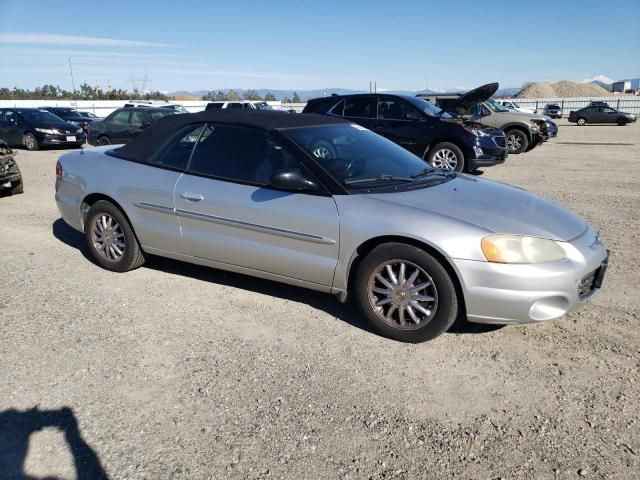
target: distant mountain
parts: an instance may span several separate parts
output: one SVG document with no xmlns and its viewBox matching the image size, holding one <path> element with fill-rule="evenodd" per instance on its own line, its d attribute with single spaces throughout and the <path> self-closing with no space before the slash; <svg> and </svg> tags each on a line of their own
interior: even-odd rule
<svg viewBox="0 0 640 480">
<path fill-rule="evenodd" d="M 277 100 L 281 100 L 286 97 L 292 98 L 296 91 L 303 101 L 313 98 L 327 96 L 334 94 L 342 95 L 360 93 L 369 93 L 365 90 L 358 90 L 339 88 L 323 88 L 325 89 L 305 90 L 286 90 L 264 89 L 255 89 L 262 98 L 268 93 L 274 95 Z M 417 94 L 424 94 L 437 93 L 433 90 L 424 89 L 415 91 L 407 90 L 379 90 L 378 93 L 386 93 L 415 96 Z M 168 96 L 193 96 L 201 98 L 210 91 L 204 90 L 186 91 L 182 90 L 167 93 Z M 219 89 L 226 93 L 232 90 L 236 91 L 241 97 L 246 89 Z"/>
<path fill-rule="evenodd" d="M 579 83 L 589 83 L 604 84 L 609 85 L 613 83 L 614 83 L 614 81 L 604 75 L 596 75 L 595 77 L 582 80 L 583 81 Z"/>
</svg>

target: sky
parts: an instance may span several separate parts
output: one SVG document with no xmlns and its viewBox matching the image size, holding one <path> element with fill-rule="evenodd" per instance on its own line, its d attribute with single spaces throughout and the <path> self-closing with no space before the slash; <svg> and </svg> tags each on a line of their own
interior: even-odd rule
<svg viewBox="0 0 640 480">
<path fill-rule="evenodd" d="M 500 1 L 428 0 L 364 1 L 356 0 L 190 1 L 125 1 L 53 2 L 22 0 L 0 0 L 0 87 L 30 88 L 47 83 L 71 90 L 70 57 L 76 86 L 84 82 L 102 87 L 131 88 L 133 78 L 139 89 L 147 77 L 146 89 L 165 91 L 229 88 L 310 89 L 334 87 L 369 90 L 369 81 L 376 81 L 378 89 L 463 89 L 498 80 L 502 87 L 516 87 L 527 81 L 581 80 L 603 74 L 615 80 L 640 76 L 640 0 L 520 0 Z"/>
</svg>

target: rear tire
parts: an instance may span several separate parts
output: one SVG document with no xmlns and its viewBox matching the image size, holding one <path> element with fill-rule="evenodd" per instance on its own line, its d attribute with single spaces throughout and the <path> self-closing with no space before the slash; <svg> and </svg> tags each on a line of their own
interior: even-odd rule
<svg viewBox="0 0 640 480">
<path fill-rule="evenodd" d="M 587 123 L 586 119 L 582 117 L 577 119 L 577 125 L 581 126 L 585 126 Z"/>
<path fill-rule="evenodd" d="M 448 330 L 455 321 L 459 312 L 458 299 L 452 279 L 440 262 L 422 249 L 402 243 L 387 243 L 375 247 L 361 262 L 356 273 L 354 289 L 358 306 L 368 323 L 379 332 L 388 337 L 399 341 L 416 343 L 433 339 Z M 389 274 L 388 266 L 394 274 Z"/>
<path fill-rule="evenodd" d="M 439 168 L 456 172 L 462 172 L 465 167 L 465 159 L 462 150 L 454 144 L 449 142 L 443 142 L 436 145 L 430 149 L 427 155 L 426 161 L 435 168 Z"/>
<path fill-rule="evenodd" d="M 529 144 L 529 140 L 527 135 L 523 131 L 516 129 L 512 129 L 505 132 L 507 139 L 507 143 L 509 154 L 519 154 L 528 150 Z"/>
<path fill-rule="evenodd" d="M 91 206 L 86 216 L 84 228 L 86 241 L 93 257 L 99 265 L 108 270 L 116 272 L 124 272 L 136 269 L 145 263 L 145 255 L 141 248 L 130 223 L 120 209 L 108 201 L 100 200 Z"/>
<path fill-rule="evenodd" d="M 110 145 L 112 143 L 110 138 L 108 136 L 104 135 L 103 135 L 99 137 L 98 136 L 97 142 L 98 146 Z"/>
<path fill-rule="evenodd" d="M 20 183 L 15 186 L 11 188 L 10 194 L 13 195 L 21 194 L 24 193 L 24 188 L 23 183 L 21 180 Z"/>
<path fill-rule="evenodd" d="M 624 118 L 619 118 L 616 123 L 617 123 L 618 126 L 625 126 L 627 124 L 627 120 Z"/>
<path fill-rule="evenodd" d="M 23 144 L 27 150 L 32 151 L 37 151 L 39 148 L 38 143 L 35 137 L 31 132 L 28 132 L 23 135 Z"/>
</svg>

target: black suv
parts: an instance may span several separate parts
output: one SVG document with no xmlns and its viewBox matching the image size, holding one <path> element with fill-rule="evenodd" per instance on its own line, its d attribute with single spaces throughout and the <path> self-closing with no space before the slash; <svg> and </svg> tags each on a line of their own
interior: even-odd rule
<svg viewBox="0 0 640 480">
<path fill-rule="evenodd" d="M 336 95 L 309 100 L 302 113 L 317 113 L 344 117 L 393 141 L 422 158 L 435 167 L 457 171 L 472 171 L 479 167 L 493 166 L 504 162 L 508 154 L 505 135 L 501 130 L 475 125 L 463 125 L 462 121 L 454 118 L 437 107 L 421 99 L 409 96 L 385 94 L 357 94 L 353 95 Z M 334 155 L 331 145 L 324 145 L 323 151 L 313 152 L 319 156 Z"/>
<path fill-rule="evenodd" d="M 88 141 L 91 145 L 98 145 L 121 144 L 127 143 L 135 138 L 147 128 L 164 116 L 176 114 L 176 110 L 169 108 L 157 108 L 147 107 L 143 108 L 128 107 L 118 109 L 102 120 L 96 120 L 90 126 Z"/>
<path fill-rule="evenodd" d="M 73 123 L 79 126 L 87 133 L 89 129 L 89 125 L 93 122 L 94 119 L 85 117 L 81 113 L 74 109 L 69 107 L 42 107 L 42 109 L 50 112 L 68 122 Z"/>
<path fill-rule="evenodd" d="M 29 150 L 37 150 L 41 147 L 52 146 L 74 146 L 79 147 L 85 142 L 86 136 L 83 130 L 75 124 L 67 122 L 48 111 L 36 108 L 0 108 L 0 139 L 4 141 L 11 146 L 23 146 Z"/>
</svg>

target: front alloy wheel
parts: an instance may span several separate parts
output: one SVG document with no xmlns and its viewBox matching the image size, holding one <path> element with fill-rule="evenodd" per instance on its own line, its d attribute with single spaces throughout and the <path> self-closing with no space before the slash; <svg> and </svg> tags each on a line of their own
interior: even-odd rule
<svg viewBox="0 0 640 480">
<path fill-rule="evenodd" d="M 422 268 L 411 262 L 397 259 L 393 259 L 379 265 L 370 275 L 368 284 L 369 300 L 371 306 L 381 320 L 396 328 L 415 329 L 429 322 L 436 313 L 438 302 L 436 286 L 431 278 Z"/>
<path fill-rule="evenodd" d="M 460 310 L 456 290 L 451 276 L 440 261 L 422 248 L 404 243 L 385 243 L 376 247 L 364 257 L 357 267 L 354 284 L 354 293 L 360 310 L 370 325 L 387 337 L 406 342 L 419 342 L 433 339 L 447 330 L 455 321 Z"/>
<path fill-rule="evenodd" d="M 432 158 L 432 164 L 434 167 L 449 170 L 455 170 L 458 163 L 458 159 L 455 153 L 451 150 L 446 148 L 437 151 Z"/>
</svg>

